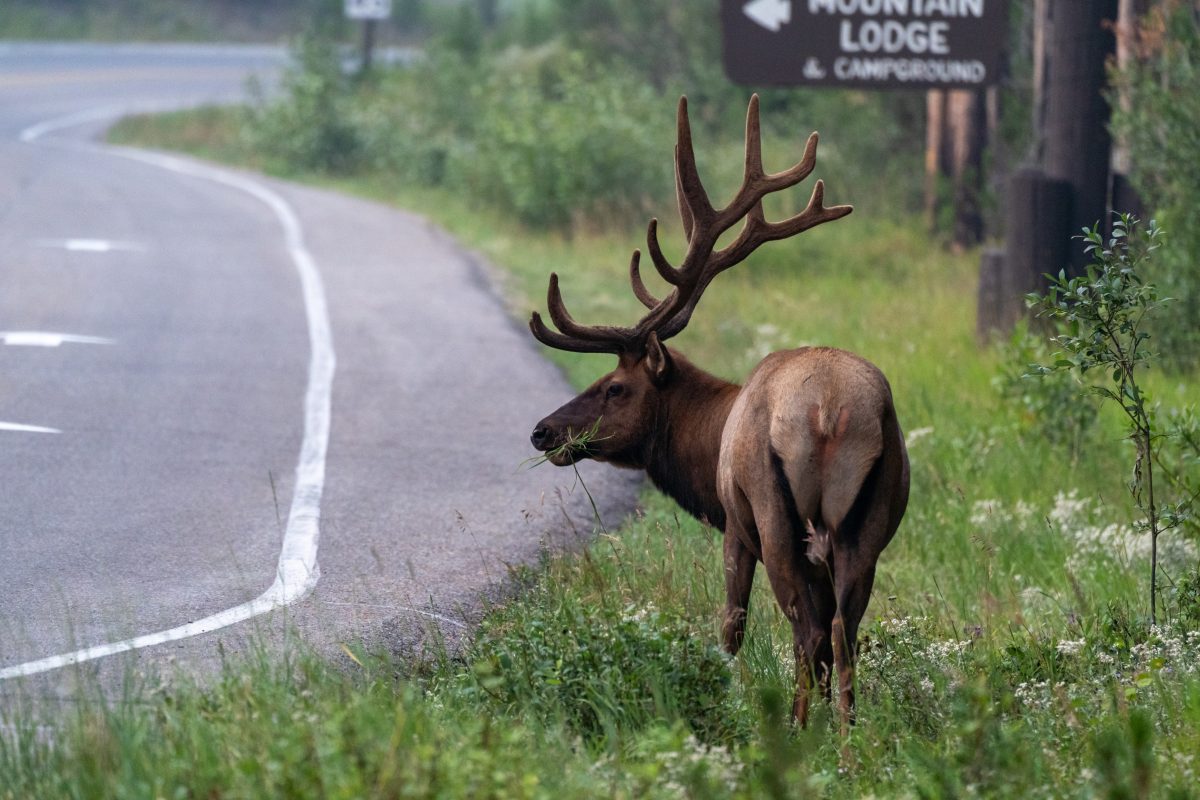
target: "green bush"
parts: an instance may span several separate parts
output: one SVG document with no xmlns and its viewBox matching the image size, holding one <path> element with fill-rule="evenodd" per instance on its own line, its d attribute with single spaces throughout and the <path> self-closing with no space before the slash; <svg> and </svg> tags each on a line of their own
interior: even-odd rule
<svg viewBox="0 0 1200 800">
<path fill-rule="evenodd" d="M 1009 347 L 1011 366 L 1003 371 L 993 382 L 1003 399 L 1017 407 L 1022 426 L 1028 432 L 1068 451 L 1073 464 L 1079 460 L 1083 446 L 1090 432 L 1094 430 L 1098 415 L 1098 406 L 1083 391 L 1078 379 L 1070 373 L 1062 372 L 1035 377 L 1029 374 L 1031 364 L 1047 362 L 1052 357 L 1045 337 L 1034 333 L 1021 324 L 1012 336 Z"/>
<path fill-rule="evenodd" d="M 488 206 L 503 208 L 530 227 L 561 230 L 641 227 L 648 216 L 673 214 L 673 108 L 680 93 L 688 94 L 701 170 L 716 202 L 740 181 L 742 120 L 748 91 L 731 85 L 720 72 L 715 33 L 696 34 L 698 14 L 670 8 L 671 36 L 651 11 L 661 5 L 586 0 L 569 5 L 573 25 L 551 25 L 567 8 L 527 8 L 491 32 L 478 25 L 472 6 L 463 6 L 442 25 L 442 34 L 427 43 L 422 61 L 400 70 L 380 70 L 367 82 L 344 75 L 330 32 L 311 33 L 300 40 L 294 67 L 286 73 L 279 96 L 260 102 L 247 127 L 250 142 L 276 171 L 345 173 L 366 170 L 413 185 L 441 187 Z M 807 133 L 818 128 L 824 135 L 819 173 L 860 209 L 902 216 L 920 200 L 919 147 L 912 146 L 920 103 L 860 92 L 774 91 L 763 94 L 765 148 L 769 164 L 794 162 Z M 636 57 L 624 48 L 632 42 L 649 51 Z M 883 196 L 873 189 L 882 182 L 894 188 Z M 604 43 L 621 41 L 616 51 Z"/>
<path fill-rule="evenodd" d="M 425 61 L 404 72 L 383 75 L 377 85 L 361 89 L 353 105 L 353 123 L 364 152 L 364 164 L 368 169 L 397 177 L 399 181 L 429 187 L 448 186 L 451 181 L 449 174 L 450 164 L 469 157 L 464 151 L 475 134 L 484 73 L 479 67 L 453 52 L 434 50 Z"/>
<path fill-rule="evenodd" d="M 354 96 L 332 40 L 318 33 L 310 33 L 302 36 L 294 53 L 295 61 L 283 76 L 281 97 L 276 100 L 261 99 L 249 118 L 247 132 L 251 143 L 276 169 L 330 172 L 347 171 L 359 165 L 363 156 L 359 133 L 351 118 L 351 102 Z"/>
<path fill-rule="evenodd" d="M 590 739 L 612 736 L 616 731 L 637 731 L 656 720 L 683 719 L 700 738 L 719 738 L 731 722 L 725 703 L 731 678 L 728 658 L 718 650 L 710 629 L 652 607 L 616 609 L 585 607 L 565 597 L 558 604 L 547 586 L 540 586 L 516 614 L 501 614 L 485 623 L 471 654 L 479 699 L 506 714 L 525 714 L 541 720 L 557 720 L 576 733 Z"/>
<path fill-rule="evenodd" d="M 673 192 L 671 150 L 671 117 L 668 105 L 637 78 L 615 69 L 599 73 L 589 69 L 581 55 L 553 48 L 546 52 L 514 54 L 486 85 L 472 156 L 456 165 L 464 188 L 486 201 L 511 209 L 520 220 L 539 227 L 563 227 L 573 222 L 594 229 L 615 218 L 619 221 L 640 219 Z"/>
</svg>

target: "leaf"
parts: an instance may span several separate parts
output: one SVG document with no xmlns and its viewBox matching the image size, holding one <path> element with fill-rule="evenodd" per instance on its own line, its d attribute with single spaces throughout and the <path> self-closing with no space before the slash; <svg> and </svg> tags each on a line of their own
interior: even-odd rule
<svg viewBox="0 0 1200 800">
<path fill-rule="evenodd" d="M 365 668 L 363 664 L 360 660 L 345 643 L 339 643 L 340 649 L 356 664 L 361 668 Z"/>
</svg>

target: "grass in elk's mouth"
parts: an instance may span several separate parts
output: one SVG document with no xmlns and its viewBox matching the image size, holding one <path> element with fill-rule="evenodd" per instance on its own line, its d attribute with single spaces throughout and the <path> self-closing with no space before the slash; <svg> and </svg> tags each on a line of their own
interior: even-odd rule
<svg viewBox="0 0 1200 800">
<path fill-rule="evenodd" d="M 594 520 L 601 531 L 607 535 L 608 531 L 602 520 L 597 504 L 578 469 L 578 460 L 585 456 L 591 444 L 610 437 L 599 437 L 598 432 L 603 417 L 599 417 L 590 428 L 577 434 L 568 428 L 566 440 L 559 446 L 527 460 L 521 463 L 531 469 L 547 462 L 560 466 L 570 465 L 574 472 L 577 484 L 582 488 L 590 503 Z"/>
<path fill-rule="evenodd" d="M 566 440 L 557 447 L 525 460 L 522 465 L 531 468 L 539 466 L 544 463 L 549 462 L 559 466 L 574 465 L 578 460 L 586 455 L 591 445 L 596 442 L 603 441 L 610 437 L 601 437 L 598 432 L 603 417 L 596 420 L 589 429 L 576 433 L 568 427 Z"/>
</svg>

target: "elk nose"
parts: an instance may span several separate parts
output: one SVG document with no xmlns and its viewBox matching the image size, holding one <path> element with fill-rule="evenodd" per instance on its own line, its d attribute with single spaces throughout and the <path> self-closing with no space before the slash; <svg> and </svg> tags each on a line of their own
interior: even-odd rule
<svg viewBox="0 0 1200 800">
<path fill-rule="evenodd" d="M 550 430 L 546 425 L 539 424 L 532 433 L 530 439 L 534 447 L 539 450 L 544 450 L 548 448 L 552 435 Z"/>
</svg>

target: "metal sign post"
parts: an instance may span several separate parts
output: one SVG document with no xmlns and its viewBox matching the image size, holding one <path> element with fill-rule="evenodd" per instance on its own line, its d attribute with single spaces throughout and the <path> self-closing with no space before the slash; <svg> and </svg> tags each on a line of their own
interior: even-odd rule
<svg viewBox="0 0 1200 800">
<path fill-rule="evenodd" d="M 735 83 L 754 85 L 806 85 L 872 88 L 951 88 L 978 89 L 996 82 L 1007 25 L 1007 0 L 749 0 L 721 0 L 725 69 Z"/>
<path fill-rule="evenodd" d="M 375 28 L 378 21 L 389 18 L 391 14 L 391 0 L 344 0 L 344 11 L 347 18 L 363 20 L 362 55 L 362 63 L 361 70 L 364 74 L 369 71 L 371 67 L 374 42 Z"/>
</svg>

